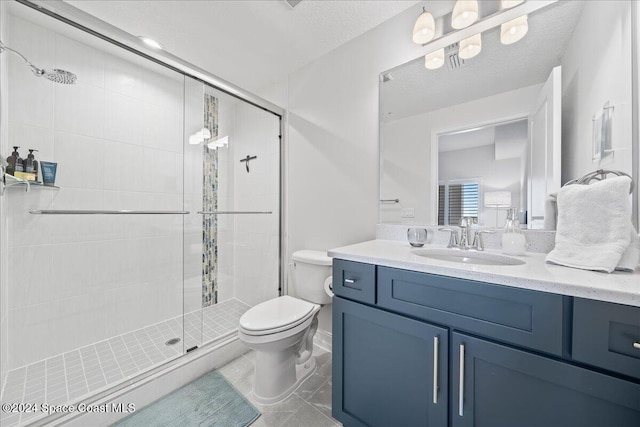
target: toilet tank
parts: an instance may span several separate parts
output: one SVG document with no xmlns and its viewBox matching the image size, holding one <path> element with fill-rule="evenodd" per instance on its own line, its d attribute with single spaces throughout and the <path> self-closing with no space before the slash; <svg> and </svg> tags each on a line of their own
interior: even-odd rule
<svg viewBox="0 0 640 427">
<path fill-rule="evenodd" d="M 318 304 L 331 304 L 332 298 L 325 289 L 325 281 L 332 275 L 332 258 L 327 255 L 326 251 L 308 250 L 302 250 L 292 253 L 292 259 L 293 263 L 292 272 L 293 285 L 295 290 L 296 296 L 307 301 Z"/>
</svg>

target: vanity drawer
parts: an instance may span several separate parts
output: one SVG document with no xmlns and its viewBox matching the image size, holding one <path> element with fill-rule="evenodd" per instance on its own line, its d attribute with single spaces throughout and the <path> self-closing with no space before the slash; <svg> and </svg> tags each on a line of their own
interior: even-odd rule
<svg viewBox="0 0 640 427">
<path fill-rule="evenodd" d="M 337 259 L 333 259 L 333 292 L 337 295 L 345 298 L 370 304 L 375 304 L 376 300 L 375 265 Z"/>
<path fill-rule="evenodd" d="M 448 325 L 456 329 L 490 337 L 494 339 L 562 356 L 569 337 L 563 326 L 563 318 L 565 314 L 569 315 L 569 298 L 558 295 L 491 284 L 462 279 L 383 267 L 378 267 L 377 273 L 378 281 L 377 298 L 378 306 L 432 322 Z"/>
<path fill-rule="evenodd" d="M 636 307 L 579 298 L 575 298 L 574 302 L 573 325 L 573 359 L 640 379 L 640 308 Z"/>
</svg>

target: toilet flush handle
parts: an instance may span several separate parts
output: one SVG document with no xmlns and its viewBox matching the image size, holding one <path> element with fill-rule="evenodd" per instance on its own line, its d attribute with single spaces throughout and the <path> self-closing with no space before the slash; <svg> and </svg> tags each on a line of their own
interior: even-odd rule
<svg viewBox="0 0 640 427">
<path fill-rule="evenodd" d="M 332 276 L 330 276 L 325 280 L 324 285 L 324 289 L 327 294 L 331 297 L 334 297 L 334 293 L 332 289 Z"/>
</svg>

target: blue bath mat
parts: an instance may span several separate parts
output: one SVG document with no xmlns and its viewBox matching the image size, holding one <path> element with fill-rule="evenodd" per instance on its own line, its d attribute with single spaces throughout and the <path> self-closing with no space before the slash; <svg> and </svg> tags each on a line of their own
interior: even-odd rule
<svg viewBox="0 0 640 427">
<path fill-rule="evenodd" d="M 154 402 L 141 410 L 119 421 L 115 426 L 130 427 L 167 427 L 186 426 L 225 427 L 247 427 L 260 416 L 260 412 L 250 403 L 216 371 L 212 371 L 189 384 Z"/>
</svg>

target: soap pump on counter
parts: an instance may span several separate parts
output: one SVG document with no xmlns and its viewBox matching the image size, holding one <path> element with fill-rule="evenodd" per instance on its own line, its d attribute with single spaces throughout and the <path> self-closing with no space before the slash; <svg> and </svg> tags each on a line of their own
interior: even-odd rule
<svg viewBox="0 0 640 427">
<path fill-rule="evenodd" d="M 524 234 L 521 229 L 516 208 L 509 208 L 503 234 L 501 240 L 503 253 L 511 255 L 524 255 L 525 251 L 526 240 Z"/>
</svg>

